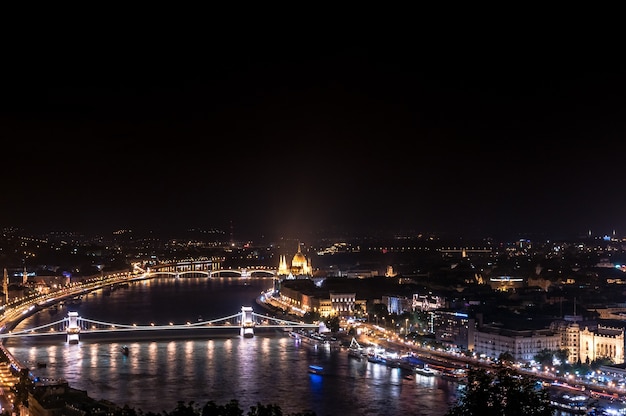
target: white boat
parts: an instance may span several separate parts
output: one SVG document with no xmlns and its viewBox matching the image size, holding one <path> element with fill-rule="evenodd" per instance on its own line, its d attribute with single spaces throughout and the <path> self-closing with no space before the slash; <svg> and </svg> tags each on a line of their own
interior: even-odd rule
<svg viewBox="0 0 626 416">
<path fill-rule="evenodd" d="M 324 336 L 316 332 L 308 332 L 302 331 L 297 334 L 300 340 L 306 343 L 315 345 L 319 345 L 330 346 L 330 341 Z"/>
<path fill-rule="evenodd" d="M 430 377 L 434 376 L 438 374 L 438 372 L 428 367 L 415 367 L 414 370 L 415 373 L 418 374 L 425 376 Z"/>
<path fill-rule="evenodd" d="M 348 356 L 356 359 L 361 360 L 365 353 L 362 346 L 357 342 L 357 340 L 353 337 L 350 344 L 348 348 Z"/>
<path fill-rule="evenodd" d="M 367 352 L 367 358 L 369 362 L 380 364 L 386 364 L 387 360 L 386 358 L 385 349 L 379 346 L 376 345 L 368 347 Z"/>
</svg>

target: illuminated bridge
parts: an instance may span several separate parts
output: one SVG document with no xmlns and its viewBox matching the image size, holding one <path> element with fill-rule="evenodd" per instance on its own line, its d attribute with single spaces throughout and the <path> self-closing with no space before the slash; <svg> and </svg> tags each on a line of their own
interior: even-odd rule
<svg viewBox="0 0 626 416">
<path fill-rule="evenodd" d="M 98 321 L 80 317 L 77 312 L 69 312 L 67 317 L 55 322 L 40 326 L 17 331 L 12 331 L 0 334 L 0 340 L 16 337 L 40 336 L 66 334 L 67 342 L 71 344 L 78 343 L 80 334 L 147 331 L 173 331 L 204 330 L 209 331 L 219 329 L 223 330 L 238 329 L 243 337 L 253 337 L 255 328 L 280 329 L 284 331 L 291 331 L 295 328 L 304 328 L 319 329 L 318 325 L 285 320 L 256 313 L 249 307 L 243 306 L 240 312 L 232 315 L 217 319 L 180 324 L 156 325 L 152 324 L 148 325 L 124 324 Z"/>
<path fill-rule="evenodd" d="M 146 271 L 149 275 L 167 275 L 179 277 L 203 275 L 209 277 L 240 277 L 244 278 L 257 277 L 277 277 L 277 269 L 273 269 L 265 267 L 249 267 L 233 269 L 222 269 L 219 262 L 210 260 L 204 261 L 182 261 L 174 263 L 168 263 L 150 266 Z"/>
</svg>

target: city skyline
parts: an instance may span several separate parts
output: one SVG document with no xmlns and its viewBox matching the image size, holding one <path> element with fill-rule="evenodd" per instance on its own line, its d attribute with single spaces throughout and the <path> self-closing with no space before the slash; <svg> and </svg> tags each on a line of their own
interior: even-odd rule
<svg viewBox="0 0 626 416">
<path fill-rule="evenodd" d="M 76 58 L 71 50 L 48 55 L 55 64 L 47 73 L 38 72 L 31 57 L 16 67 L 3 97 L 0 118 L 8 141 L 3 160 L 3 203 L 0 209 L 0 225 L 45 231 L 66 230 L 100 233 L 120 229 L 172 231 L 194 228 L 233 230 L 239 238 L 305 236 L 315 233 L 435 233 L 474 237 L 512 238 L 531 235 L 557 238 L 583 235 L 626 234 L 626 200 L 622 188 L 624 65 L 597 51 L 569 47 L 535 49 L 520 42 L 496 54 L 496 44 L 479 51 L 462 44 L 450 49 L 423 46 L 408 53 L 409 42 L 333 43 L 294 40 L 271 44 L 249 41 L 235 49 L 231 45 L 213 48 L 210 56 L 191 54 L 192 47 L 159 51 L 156 45 L 148 45 L 139 51 L 99 49 Z"/>
</svg>

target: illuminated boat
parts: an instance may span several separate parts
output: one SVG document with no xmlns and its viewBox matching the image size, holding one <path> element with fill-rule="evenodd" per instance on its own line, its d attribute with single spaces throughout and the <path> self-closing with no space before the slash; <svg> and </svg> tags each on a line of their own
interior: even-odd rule
<svg viewBox="0 0 626 416">
<path fill-rule="evenodd" d="M 583 394 L 570 394 L 562 392 L 552 393 L 549 402 L 559 411 L 563 411 L 569 414 L 578 415 L 578 414 L 583 415 L 587 414 L 590 406 L 590 398 Z"/>
<path fill-rule="evenodd" d="M 323 367 L 316 365 L 309 365 L 309 370 L 308 368 L 309 373 L 315 374 L 319 374 L 319 375 L 323 374 L 324 369 L 323 368 Z"/>
<path fill-rule="evenodd" d="M 426 366 L 422 367 L 417 367 L 417 365 L 414 369 L 414 373 L 422 375 L 424 376 L 431 377 L 437 375 L 438 373 L 437 371 L 430 368 Z"/>
<path fill-rule="evenodd" d="M 387 362 L 386 358 L 384 356 L 380 355 L 372 354 L 371 353 L 367 355 L 367 358 L 368 362 L 374 363 L 377 364 L 386 364 Z"/>
<path fill-rule="evenodd" d="M 368 347 L 366 355 L 368 362 L 380 364 L 386 364 L 387 362 L 385 351 L 385 349 L 379 346 L 376 345 Z"/>
<path fill-rule="evenodd" d="M 465 370 L 461 369 L 445 369 L 441 374 L 442 379 L 459 383 L 463 384 L 467 382 L 467 376 Z"/>
<path fill-rule="evenodd" d="M 348 350 L 348 356 L 352 358 L 354 358 L 360 361 L 365 353 L 363 347 L 358 343 L 354 337 L 353 337 L 349 347 Z"/>
<path fill-rule="evenodd" d="M 297 334 L 300 340 L 306 343 L 318 346 L 319 345 L 330 346 L 330 340 L 323 335 L 316 332 L 301 331 Z"/>
</svg>

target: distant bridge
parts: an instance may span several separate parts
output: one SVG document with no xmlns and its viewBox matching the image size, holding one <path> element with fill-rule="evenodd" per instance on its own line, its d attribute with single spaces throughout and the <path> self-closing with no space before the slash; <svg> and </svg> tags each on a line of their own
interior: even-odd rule
<svg viewBox="0 0 626 416">
<path fill-rule="evenodd" d="M 242 336 L 247 337 L 253 337 L 255 328 L 275 328 L 290 332 L 295 328 L 304 328 L 319 329 L 319 325 L 291 321 L 264 315 L 253 312 L 251 307 L 244 306 L 239 313 L 217 319 L 181 324 L 156 325 L 152 324 L 148 325 L 124 324 L 98 321 L 80 317 L 77 312 L 69 312 L 67 317 L 57 321 L 37 327 L 16 331 L 10 331 L 6 333 L 0 333 L 0 341 L 9 338 L 66 334 L 67 342 L 71 344 L 78 343 L 80 334 L 115 332 L 190 330 L 239 329 Z"/>
<path fill-rule="evenodd" d="M 224 269 L 214 268 L 215 263 L 198 261 L 200 262 L 183 262 L 171 264 L 166 264 L 149 267 L 147 271 L 148 275 L 168 275 L 178 277 L 189 275 L 203 275 L 209 277 L 228 277 L 235 276 L 243 278 L 260 277 L 277 277 L 277 269 L 271 269 L 263 267 L 251 267 L 232 269 Z"/>
</svg>

